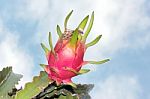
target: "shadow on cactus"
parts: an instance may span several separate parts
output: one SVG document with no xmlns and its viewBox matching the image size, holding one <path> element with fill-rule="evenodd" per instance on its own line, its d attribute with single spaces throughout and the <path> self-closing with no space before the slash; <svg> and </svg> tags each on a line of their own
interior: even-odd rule
<svg viewBox="0 0 150 99">
<path fill-rule="evenodd" d="M 93 24 L 94 18 L 94 12 L 92 13 L 91 18 L 88 25 L 86 31 L 85 28 L 89 18 L 89 15 L 85 17 L 77 27 L 73 30 L 72 30 L 67 27 L 67 23 L 73 11 L 71 11 L 67 16 L 64 23 L 64 32 L 62 32 L 58 24 L 57 27 L 57 33 L 59 37 L 59 38 L 54 48 L 52 44 L 52 39 L 51 32 L 49 32 L 49 41 L 50 49 L 48 49 L 42 42 L 41 45 L 45 52 L 47 58 L 48 64 L 46 65 L 42 64 L 40 65 L 44 68 L 48 75 L 49 79 L 56 82 L 58 86 L 59 85 L 63 84 L 70 85 L 76 88 L 76 84 L 74 84 L 71 80 L 72 77 L 86 73 L 90 71 L 89 69 L 82 69 L 82 66 L 88 64 L 101 64 L 106 62 L 110 60 L 109 59 L 105 59 L 100 61 L 87 61 L 83 60 L 84 55 L 87 48 L 96 44 L 100 39 L 102 35 L 100 35 L 97 37 L 92 41 L 88 43 L 86 43 L 86 41 L 88 34 L 89 34 Z"/>
</svg>

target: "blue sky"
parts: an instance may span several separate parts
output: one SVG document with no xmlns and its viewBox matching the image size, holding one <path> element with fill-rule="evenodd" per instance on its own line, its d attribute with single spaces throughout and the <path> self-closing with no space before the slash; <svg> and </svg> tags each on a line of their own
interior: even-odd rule
<svg viewBox="0 0 150 99">
<path fill-rule="evenodd" d="M 70 29 L 74 29 L 85 16 L 92 13 L 92 11 L 95 11 L 95 21 L 91 32 L 88 38 L 88 42 L 93 39 L 98 35 L 101 34 L 103 35 L 101 41 L 96 45 L 88 49 L 84 59 L 100 60 L 99 59 L 109 58 L 112 60 L 106 64 L 100 65 L 88 65 L 84 67 L 93 70 L 89 73 L 78 77 L 73 78 L 74 82 L 79 83 L 94 83 L 95 85 L 94 89 L 90 93 L 93 98 L 91 99 L 150 99 L 150 64 L 150 13 L 150 0 L 113 0 L 94 0 L 96 1 L 88 0 L 77 0 L 73 1 L 67 0 L 15 0 L 0 0 L 0 69 L 7 66 L 13 66 L 13 70 L 17 73 L 23 74 L 24 76 L 20 84 L 21 85 L 28 81 L 31 81 L 33 76 L 38 74 L 41 68 L 38 64 L 42 63 L 46 63 L 44 53 L 40 46 L 40 42 L 48 43 L 47 40 L 48 32 L 51 31 L 52 32 L 54 44 L 56 43 L 58 37 L 56 33 L 56 25 L 59 24 L 63 30 L 63 23 L 64 19 L 68 12 L 74 10 L 73 14 L 69 21 L 69 25 Z"/>
</svg>

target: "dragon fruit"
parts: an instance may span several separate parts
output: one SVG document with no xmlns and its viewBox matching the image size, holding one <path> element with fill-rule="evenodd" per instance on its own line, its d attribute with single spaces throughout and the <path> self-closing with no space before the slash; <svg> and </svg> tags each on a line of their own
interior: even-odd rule
<svg viewBox="0 0 150 99">
<path fill-rule="evenodd" d="M 86 31 L 84 32 L 85 27 L 89 18 L 89 16 L 87 16 L 83 19 L 79 25 L 75 30 L 71 30 L 67 28 L 67 23 L 73 11 L 73 9 L 67 16 L 64 23 L 64 33 L 62 33 L 60 28 L 58 24 L 57 27 L 57 33 L 59 36 L 59 38 L 54 48 L 53 49 L 51 33 L 49 31 L 49 39 L 50 51 L 42 42 L 41 45 L 44 50 L 45 51 L 48 63 L 48 65 L 41 64 L 41 66 L 43 66 L 48 75 L 49 79 L 56 81 L 57 85 L 64 84 L 72 85 L 74 87 L 76 86 L 71 80 L 72 77 L 89 72 L 91 70 L 87 69 L 81 69 L 83 65 L 90 63 L 91 64 L 101 64 L 106 62 L 110 60 L 108 59 L 107 59 L 99 61 L 84 61 L 83 59 L 85 52 L 87 48 L 96 44 L 100 39 L 102 35 L 100 35 L 95 39 L 89 43 L 86 44 L 86 39 L 92 27 L 94 19 L 94 12 L 92 13 L 90 21 Z"/>
</svg>

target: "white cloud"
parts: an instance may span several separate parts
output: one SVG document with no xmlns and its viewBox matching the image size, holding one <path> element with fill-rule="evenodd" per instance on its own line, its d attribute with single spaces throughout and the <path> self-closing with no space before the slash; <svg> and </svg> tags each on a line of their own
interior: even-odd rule
<svg viewBox="0 0 150 99">
<path fill-rule="evenodd" d="M 17 8 L 16 15 L 17 13 L 16 17 L 19 18 L 27 20 L 36 20 L 40 21 L 40 19 L 44 18 L 47 14 L 49 10 L 49 0 L 38 0 L 38 3 L 37 0 L 24 0 L 23 2 L 22 0 L 21 7 L 20 5 L 18 10 Z"/>
<path fill-rule="evenodd" d="M 67 13 L 73 9 L 75 11 L 74 12 L 69 21 L 69 27 L 73 29 L 77 26 L 77 25 L 83 18 L 87 14 L 91 14 L 92 11 L 95 11 L 95 20 L 93 28 L 90 35 L 88 39 L 88 41 L 95 38 L 97 35 L 102 34 L 103 36 L 100 43 L 93 47 L 95 50 L 92 55 L 87 55 L 87 57 L 93 57 L 91 58 L 96 59 L 98 58 L 97 53 L 100 53 L 101 56 L 110 56 L 111 53 L 115 53 L 119 50 L 123 48 L 133 48 L 131 49 L 145 48 L 146 45 L 149 44 L 150 40 L 149 30 L 145 31 L 146 29 L 150 27 L 150 22 L 149 24 L 150 19 L 146 13 L 144 12 L 146 11 L 145 2 L 147 0 L 139 0 L 138 2 L 135 0 L 125 0 L 127 1 L 117 0 L 114 1 L 110 0 L 97 0 L 93 2 L 92 0 L 85 0 L 79 1 L 81 0 L 71 1 L 68 0 L 64 1 L 56 0 L 52 1 L 46 0 L 38 0 L 38 2 L 35 0 L 26 0 L 24 4 L 18 11 L 16 15 L 20 17 L 21 18 L 29 20 L 36 20 L 38 23 L 37 29 L 36 27 L 37 32 L 33 38 L 34 38 L 35 43 L 39 43 L 44 40 L 46 41 L 47 37 L 47 32 L 51 31 L 52 32 L 55 43 L 57 38 L 56 33 L 56 25 L 59 24 L 63 27 L 63 22 L 65 17 Z M 91 52 L 91 49 L 88 50 Z M 140 31 L 142 32 L 137 32 Z M 142 39 L 141 37 L 142 34 Z"/>
<path fill-rule="evenodd" d="M 101 47 L 103 52 L 101 53 L 113 53 L 123 48 L 142 48 L 140 47 L 149 44 L 150 41 L 149 31 L 145 31 L 145 29 L 150 27 L 150 22 L 149 24 L 150 19 L 147 14 L 146 11 L 145 0 L 139 0 L 138 2 L 135 0 L 125 0 L 127 1 L 117 0 L 113 1 L 109 0 L 100 0 L 95 3 L 95 17 L 96 17 L 93 30 L 94 30 L 94 33 L 97 33 L 97 31 L 103 34 L 102 43 L 102 47 Z M 144 41 L 146 42 L 142 43 L 144 39 Z M 142 34 L 142 39 L 141 37 Z"/>
<path fill-rule="evenodd" d="M 13 67 L 13 71 L 16 73 L 24 75 L 23 76 L 22 80 L 21 78 L 20 86 L 23 86 L 25 82 L 30 81 L 31 81 L 33 73 L 33 61 L 32 56 L 29 55 L 29 53 L 27 53 L 25 49 L 23 49 L 22 45 L 19 44 L 19 35 L 14 35 L 5 27 L 4 26 L 1 19 L 0 20 L 0 70 L 5 67 L 7 66 L 11 66 Z"/>
<path fill-rule="evenodd" d="M 111 75 L 111 76 L 107 78 L 104 81 L 100 81 L 98 85 L 94 87 L 96 87 L 96 89 L 97 90 L 93 91 L 92 95 L 92 99 L 139 99 L 139 97 L 142 91 L 138 81 L 136 78 L 137 77 L 127 76 L 121 76 Z"/>
</svg>

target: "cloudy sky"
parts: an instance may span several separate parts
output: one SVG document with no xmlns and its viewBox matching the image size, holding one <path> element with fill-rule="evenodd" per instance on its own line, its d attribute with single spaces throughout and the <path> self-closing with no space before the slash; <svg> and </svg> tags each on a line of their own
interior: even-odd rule
<svg viewBox="0 0 150 99">
<path fill-rule="evenodd" d="M 92 31 L 88 38 L 88 41 L 94 39 L 97 35 L 101 34 L 103 35 L 101 41 L 96 45 L 88 49 L 84 59 L 99 60 L 105 58 L 109 58 L 112 60 L 106 64 L 100 65 L 87 65 L 86 68 L 90 68 L 92 70 L 90 73 L 74 78 L 74 82 L 79 83 L 91 83 L 96 84 L 94 88 L 91 92 L 92 99 L 150 99 L 150 32 L 150 0 L 83 0 L 19 0 L 0 0 L 0 69 L 7 66 L 13 66 L 13 70 L 17 73 L 23 74 L 24 76 L 20 83 L 22 85 L 26 82 L 31 80 L 34 75 L 38 75 L 39 71 L 43 69 L 38 65 L 41 63 L 46 63 L 44 53 L 40 46 L 40 42 L 48 43 L 47 40 L 48 32 L 51 31 L 52 32 L 54 44 L 56 43 L 58 37 L 56 33 L 56 25 L 59 24 L 63 30 L 63 23 L 64 19 L 68 12 L 74 10 L 73 14 L 70 19 L 68 24 L 70 29 L 74 29 L 84 17 L 88 14 L 90 15 L 95 10 L 95 20 Z"/>
</svg>

